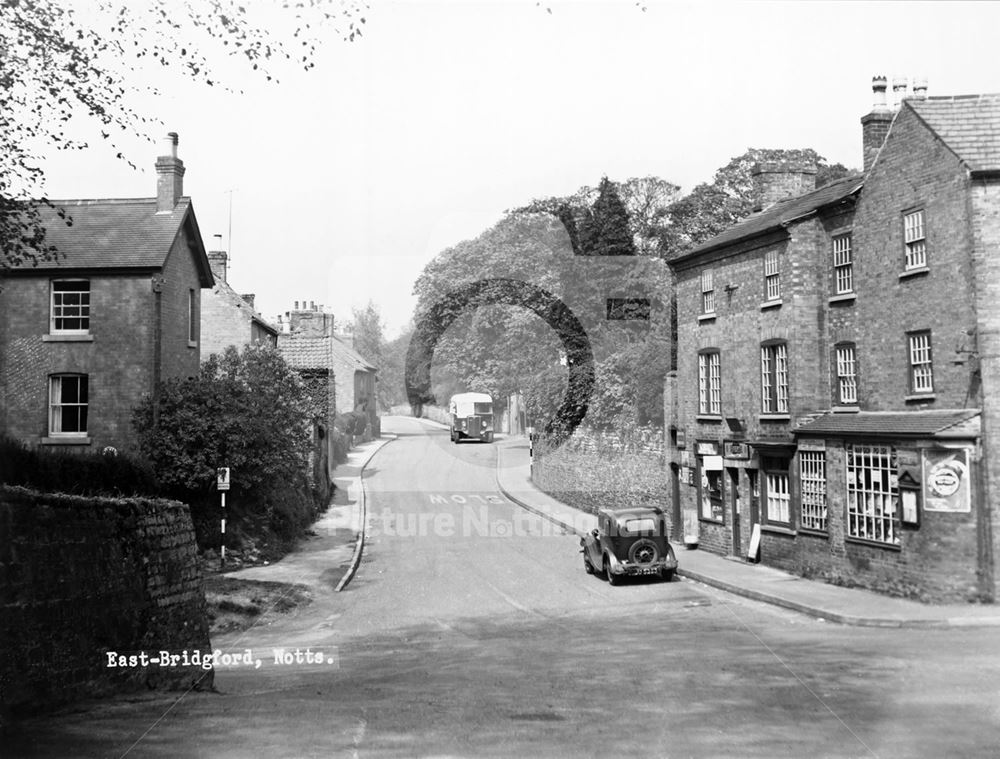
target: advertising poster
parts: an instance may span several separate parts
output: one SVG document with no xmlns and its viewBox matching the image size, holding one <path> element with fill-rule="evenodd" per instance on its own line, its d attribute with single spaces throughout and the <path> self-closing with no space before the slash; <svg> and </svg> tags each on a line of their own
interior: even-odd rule
<svg viewBox="0 0 1000 759">
<path fill-rule="evenodd" d="M 970 494 L 971 488 L 969 466 L 969 450 L 965 448 L 955 449 L 926 449 L 923 455 L 924 510 L 942 512 L 969 512 L 971 508 Z"/>
</svg>

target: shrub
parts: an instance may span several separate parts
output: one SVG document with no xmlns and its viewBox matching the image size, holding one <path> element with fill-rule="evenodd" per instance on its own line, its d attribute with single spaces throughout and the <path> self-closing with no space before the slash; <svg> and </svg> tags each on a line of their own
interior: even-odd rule
<svg viewBox="0 0 1000 759">
<path fill-rule="evenodd" d="M 73 452 L 43 448 L 30 448 L 22 443 L 7 437 L 0 437 L 0 484 L 19 485 L 43 491 L 85 495 L 121 496 L 138 495 L 155 496 L 161 494 L 161 489 L 151 467 L 143 461 L 118 452 Z"/>
</svg>

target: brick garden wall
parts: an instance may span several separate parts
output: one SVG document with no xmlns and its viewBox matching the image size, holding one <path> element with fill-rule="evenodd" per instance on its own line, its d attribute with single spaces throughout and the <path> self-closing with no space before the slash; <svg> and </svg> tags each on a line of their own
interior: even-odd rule
<svg viewBox="0 0 1000 759">
<path fill-rule="evenodd" d="M 189 507 L 178 502 L 135 498 L 114 499 L 42 494 L 13 486 L 0 489 L 0 712 L 35 710 L 84 696 L 156 687 L 185 689 L 196 684 L 201 688 L 211 687 L 214 672 L 193 667 L 108 668 L 106 652 L 210 651 L 206 607 Z"/>
</svg>

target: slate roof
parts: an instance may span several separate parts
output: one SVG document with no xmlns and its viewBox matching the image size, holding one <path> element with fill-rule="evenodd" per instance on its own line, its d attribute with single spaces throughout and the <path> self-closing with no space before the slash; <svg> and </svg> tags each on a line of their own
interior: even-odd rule
<svg viewBox="0 0 1000 759">
<path fill-rule="evenodd" d="M 971 171 L 1000 171 L 1000 93 L 976 95 L 939 97 L 930 97 L 921 100 L 909 99 L 904 101 L 905 105 L 914 111 L 943 141 Z"/>
<path fill-rule="evenodd" d="M 191 224 L 197 230 L 190 198 L 181 197 L 172 212 L 156 213 L 156 199 L 52 200 L 53 205 L 64 210 L 73 222 L 70 226 L 58 216 L 56 209 L 40 204 L 38 209 L 46 231 L 46 243 L 54 245 L 64 254 L 55 261 L 39 262 L 37 266 L 26 263 L 14 269 L 142 268 L 157 269 L 162 267 L 173 244 L 185 224 Z M 211 271 L 198 233 L 196 237 L 200 255 L 199 268 L 203 286 L 212 286 Z"/>
<path fill-rule="evenodd" d="M 796 220 L 811 215 L 821 208 L 838 202 L 858 191 L 863 183 L 863 175 L 852 175 L 835 181 L 811 192 L 792 198 L 780 201 L 765 209 L 748 217 L 714 237 L 702 243 L 683 256 L 678 257 L 675 261 L 683 261 L 703 253 L 716 249 L 781 228 Z"/>
<path fill-rule="evenodd" d="M 219 294 L 232 306 L 240 310 L 244 310 L 249 313 L 253 320 L 257 322 L 270 332 L 276 335 L 278 334 L 278 329 L 268 321 L 257 311 L 238 293 L 226 282 L 220 279 L 216 279 L 213 292 Z"/>
<path fill-rule="evenodd" d="M 902 437 L 963 436 L 978 436 L 980 409 L 953 409 L 943 410 L 884 412 L 828 413 L 803 424 L 793 431 L 797 435 L 860 436 L 864 435 Z"/>
<path fill-rule="evenodd" d="M 333 350 L 339 353 L 341 357 L 354 365 L 356 370 L 369 371 L 377 371 L 377 368 L 368 362 L 355 350 L 338 339 L 334 337 L 333 344 Z"/>
</svg>

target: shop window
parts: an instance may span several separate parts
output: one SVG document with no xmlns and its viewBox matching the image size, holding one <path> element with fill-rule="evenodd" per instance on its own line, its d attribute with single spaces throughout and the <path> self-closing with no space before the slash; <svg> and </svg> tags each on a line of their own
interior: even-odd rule
<svg viewBox="0 0 1000 759">
<path fill-rule="evenodd" d="M 701 490 L 700 494 L 701 506 L 701 518 L 719 522 L 723 522 L 722 463 L 722 456 L 703 456 L 701 460 Z"/>
<path fill-rule="evenodd" d="M 764 482 L 765 518 L 768 523 L 783 526 L 790 526 L 790 495 L 788 465 L 788 459 L 768 457 L 763 457 L 762 461 L 764 476 Z"/>
<path fill-rule="evenodd" d="M 899 505 L 896 451 L 889 446 L 875 445 L 849 445 L 846 450 L 847 536 L 892 545 L 899 545 L 897 524 Z"/>
<path fill-rule="evenodd" d="M 827 507 L 825 451 L 799 451 L 801 504 L 800 527 L 807 529 L 821 531 L 827 531 Z"/>
</svg>

